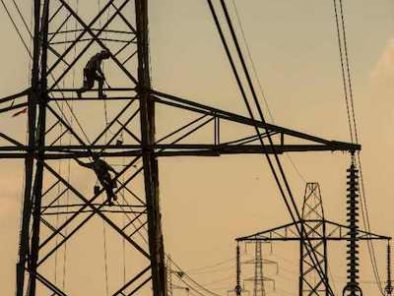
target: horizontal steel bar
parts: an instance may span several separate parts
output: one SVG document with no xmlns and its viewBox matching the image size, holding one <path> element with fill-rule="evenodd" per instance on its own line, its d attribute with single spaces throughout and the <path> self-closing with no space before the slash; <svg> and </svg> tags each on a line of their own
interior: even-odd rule
<svg viewBox="0 0 394 296">
<path fill-rule="evenodd" d="M 290 237 L 289 238 L 283 237 L 270 238 L 268 237 L 259 238 L 237 239 L 238 242 L 247 242 L 264 241 L 268 242 L 275 241 L 318 241 L 322 240 L 331 241 L 348 241 L 349 239 L 348 237 L 342 236 L 335 236 L 330 237 L 328 236 L 326 237 L 319 237 L 321 238 L 314 237 L 310 238 Z M 360 237 L 356 239 L 362 241 L 371 240 L 385 240 L 383 241 L 391 240 L 391 238 L 384 236 L 380 236 L 376 237 Z"/>
<path fill-rule="evenodd" d="M 247 117 L 205 105 L 189 100 L 154 90 L 151 90 L 153 99 L 158 103 L 175 107 L 191 111 L 202 114 L 209 114 L 226 120 L 240 123 L 252 126 L 256 125 L 261 128 L 267 128 L 270 130 L 286 135 L 301 139 L 323 144 L 342 146 L 342 150 L 353 151 L 361 150 L 361 145 L 358 144 L 327 140 L 319 137 L 309 135 L 305 133 L 288 129 L 278 126 L 254 120 Z"/>
<path fill-rule="evenodd" d="M 72 30 L 64 30 L 57 32 L 49 32 L 48 35 L 59 34 L 63 34 L 79 32 L 83 32 L 85 30 L 81 29 L 74 29 Z M 130 31 L 114 30 L 108 29 L 103 30 L 104 33 L 115 33 L 120 34 L 135 35 L 135 33 Z M 96 32 L 100 31 L 101 30 L 92 28 L 91 31 Z"/>
<path fill-rule="evenodd" d="M 101 97 L 84 97 L 80 98 L 74 97 L 53 97 L 49 99 L 50 103 L 52 101 L 72 101 L 76 102 L 81 101 L 122 101 L 128 101 L 134 99 L 135 99 L 135 97 L 125 96 L 119 96 L 115 97 L 108 97 L 104 99 Z"/>
<path fill-rule="evenodd" d="M 92 213 L 95 211 L 87 209 L 89 210 L 75 211 L 76 210 L 65 211 L 51 212 L 43 213 L 42 216 L 68 215 L 78 213 L 80 214 L 85 213 Z M 146 214 L 146 212 L 142 212 L 129 210 L 116 210 L 104 209 L 100 209 L 100 212 L 103 213 L 122 214 Z"/>
<path fill-rule="evenodd" d="M 260 145 L 248 145 L 230 146 L 195 144 L 179 144 L 171 145 L 159 144 L 154 147 L 156 156 L 213 156 L 243 154 L 259 154 L 263 153 Z M 101 152 L 101 156 L 112 157 L 139 156 L 142 152 L 141 146 L 137 145 L 113 145 L 109 146 L 101 145 L 89 146 L 91 145 L 81 146 L 54 146 L 45 148 L 46 154 L 43 156 L 47 159 L 64 159 L 88 157 L 92 155 L 90 151 L 105 149 L 105 151 Z M 344 151 L 333 147 L 321 145 L 275 145 L 272 147 L 266 147 L 266 153 L 275 153 L 280 154 L 290 152 L 303 152 Z M 13 147 L 0 147 L 0 158 L 25 158 L 27 149 L 25 145 L 23 148 Z"/>
<path fill-rule="evenodd" d="M 129 40 L 113 39 L 109 38 L 98 38 L 102 41 L 112 42 L 121 43 L 129 43 L 133 41 Z M 48 43 L 51 45 L 56 45 L 69 44 L 75 41 L 71 40 L 73 39 L 65 41 L 58 41 Z M 84 38 L 86 39 L 81 39 L 77 41 L 79 42 L 83 42 L 95 40 L 92 38 Z"/>
<path fill-rule="evenodd" d="M 135 88 L 118 87 L 114 88 L 103 88 L 103 91 L 109 92 L 114 91 L 136 91 L 136 88 Z M 80 89 L 78 88 L 59 88 L 49 91 L 52 93 L 61 92 L 59 93 L 68 92 L 75 92 Z M 86 92 L 89 92 L 98 91 L 98 89 L 94 88 L 91 89 Z"/>
</svg>

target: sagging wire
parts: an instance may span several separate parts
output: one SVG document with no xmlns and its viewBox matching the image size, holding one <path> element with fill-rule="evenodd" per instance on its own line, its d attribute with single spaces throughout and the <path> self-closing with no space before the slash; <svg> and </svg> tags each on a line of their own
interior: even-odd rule
<svg viewBox="0 0 394 296">
<path fill-rule="evenodd" d="M 171 258 L 167 256 L 167 259 L 172 263 L 170 264 L 174 265 L 177 269 L 176 275 L 177 274 L 179 279 L 186 285 L 194 291 L 198 293 L 199 295 L 203 296 L 207 294 L 213 296 L 220 296 L 222 295 L 216 293 L 205 287 L 201 284 L 192 278 L 187 272 L 183 271 L 177 263 Z M 189 281 L 191 282 L 189 284 L 188 280 Z"/>
<path fill-rule="evenodd" d="M 344 11 L 343 1 L 341 0 L 333 0 L 334 9 L 338 43 L 342 76 L 344 92 L 348 121 L 350 138 L 352 142 L 358 144 L 359 142 L 359 135 L 357 127 L 357 122 L 354 101 L 352 82 L 350 61 L 348 49 L 348 44 L 346 32 L 345 16 Z M 367 203 L 366 192 L 363 172 L 360 152 L 358 151 L 356 156 L 358 168 L 360 173 L 361 209 L 363 223 L 366 230 L 370 233 L 371 227 Z M 376 258 L 376 254 L 373 242 L 369 239 L 367 242 L 368 251 L 373 272 L 379 290 L 382 295 L 384 295 L 384 289 L 382 283 Z M 339 1 L 339 10 L 338 7 L 338 1 Z"/>
<path fill-rule="evenodd" d="M 30 50 L 28 45 L 27 44 L 27 43 L 23 37 L 23 36 L 20 30 L 10 12 L 4 1 L 5 0 L 0 0 L 5 10 L 7 15 L 13 26 L 13 27 L 17 34 L 25 49 L 31 59 L 33 58 L 33 57 Z"/>
<path fill-rule="evenodd" d="M 67 261 L 67 240 L 64 245 L 64 253 L 63 280 L 63 290 L 65 290 L 66 283 L 67 269 L 66 263 Z M 67 163 L 67 182 L 70 183 L 71 179 L 71 159 L 69 159 Z M 69 189 L 66 193 L 66 211 L 68 214 L 69 208 L 70 193 Z M 75 18 L 74 27 L 74 40 L 77 36 L 77 31 L 78 23 L 76 19 Z M 75 88 L 75 67 L 72 72 L 72 87 Z M 69 135 L 68 144 L 71 145 L 72 143 L 72 136 L 70 132 Z M 78 14 L 79 8 L 79 0 L 76 0 L 76 11 Z M 73 128 L 73 125 L 74 121 L 72 116 L 70 119 L 70 128 Z M 77 55 L 77 48 L 78 44 L 74 48 L 74 59 Z M 73 112 L 74 104 L 73 99 L 69 107 Z M 68 233 L 68 226 L 67 228 L 66 226 L 65 231 L 66 237 Z M 68 220 L 68 215 L 67 213 L 64 220 Z M 74 95 L 73 93 L 73 97 L 74 99 Z"/>
<path fill-rule="evenodd" d="M 247 55 L 251 65 L 252 71 L 255 77 L 260 94 L 264 101 L 268 116 L 273 124 L 275 124 L 275 120 L 272 112 L 269 106 L 268 99 L 266 95 L 260 78 L 252 55 L 248 43 L 244 29 L 236 2 L 233 0 L 232 2 L 234 9 L 237 22 L 240 29 L 241 34 L 245 47 Z M 293 159 L 290 154 L 285 154 L 294 170 L 300 179 L 305 183 L 307 183 L 306 179 L 299 169 L 296 165 Z"/>
<path fill-rule="evenodd" d="M 273 144 L 272 138 L 267 131 L 269 144 L 273 149 L 274 153 L 273 152 L 274 162 L 266 152 L 266 146 L 259 132 L 259 128 L 255 125 L 256 132 L 259 137 L 259 140 L 261 144 L 262 152 L 266 158 L 283 200 L 293 221 L 297 221 L 300 216 L 296 203 L 282 166 Z M 239 88 L 251 119 L 255 121 L 255 116 L 247 96 L 236 67 L 231 53 L 217 15 L 216 10 L 211 0 L 207 0 L 208 5 L 211 12 L 221 40 L 224 47 Z M 225 1 L 221 0 L 220 2 L 235 46 L 237 51 L 238 57 L 241 63 L 243 71 L 249 87 L 256 108 L 259 116 L 262 122 L 265 123 L 265 119 L 254 88 L 241 50 L 232 23 Z M 316 254 L 312 253 L 309 253 L 311 259 L 319 273 L 319 275 L 326 286 L 330 294 L 333 295 L 332 290 L 317 259 Z M 302 230 L 297 227 L 297 231 L 302 235 Z M 309 242 L 305 242 L 306 247 L 311 247 Z"/>
</svg>

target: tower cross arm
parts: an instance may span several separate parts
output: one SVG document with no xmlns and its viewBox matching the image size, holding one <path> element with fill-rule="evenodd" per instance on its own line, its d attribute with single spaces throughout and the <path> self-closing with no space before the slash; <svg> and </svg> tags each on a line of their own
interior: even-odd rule
<svg viewBox="0 0 394 296">
<path fill-rule="evenodd" d="M 298 221 L 294 223 L 285 224 L 271 229 L 266 230 L 250 235 L 236 238 L 236 241 L 241 242 L 248 242 L 263 241 L 267 242 L 280 241 L 302 241 L 308 240 L 312 241 L 316 240 L 339 241 L 349 239 L 349 226 L 326 220 L 305 220 L 303 221 Z M 391 240 L 391 237 L 378 234 L 362 230 L 357 230 L 357 239 L 361 241 L 366 240 Z M 306 232 L 311 234 L 310 236 L 300 237 L 295 228 L 296 224 L 303 225 Z M 324 226 L 325 232 L 322 236 L 317 236 L 312 232 L 308 231 L 322 226 Z"/>
<path fill-rule="evenodd" d="M 264 139 L 271 137 L 274 141 L 274 146 L 267 145 L 264 153 L 275 153 L 279 154 L 288 152 L 325 151 L 335 151 L 352 152 L 361 150 L 361 145 L 353 143 L 349 143 L 341 141 L 329 140 L 302 132 L 261 121 L 206 105 L 199 103 L 194 100 L 190 100 L 155 90 L 150 90 L 151 98 L 159 105 L 172 108 L 171 112 L 175 112 L 179 110 L 185 111 L 190 113 L 190 118 L 203 115 L 207 123 L 204 127 L 208 124 L 210 118 L 214 128 L 212 130 L 215 134 L 212 138 L 215 140 L 210 147 L 201 145 L 193 147 L 196 154 L 207 154 L 215 152 L 218 154 L 257 154 L 262 153 L 262 150 L 257 133 L 253 132 L 253 127 L 257 127 L 260 131 L 260 136 Z M 232 128 L 243 129 L 248 129 L 252 134 L 241 138 L 224 139 L 223 134 L 227 134 L 227 131 Z M 189 149 L 171 152 L 177 156 L 181 156 L 184 152 L 187 156 L 192 153 Z M 180 131 L 189 126 L 186 125 L 178 129 Z M 172 135 L 177 134 L 175 130 Z M 200 129 L 196 129 L 191 134 Z"/>
</svg>

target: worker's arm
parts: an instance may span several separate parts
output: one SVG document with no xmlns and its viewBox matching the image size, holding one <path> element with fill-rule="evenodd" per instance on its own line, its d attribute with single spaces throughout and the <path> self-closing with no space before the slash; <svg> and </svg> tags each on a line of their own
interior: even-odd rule
<svg viewBox="0 0 394 296">
<path fill-rule="evenodd" d="M 113 167 L 109 166 L 109 170 L 113 172 L 115 174 L 117 174 L 117 172 Z"/>
<path fill-rule="evenodd" d="M 101 77 L 105 80 L 105 76 L 101 67 L 101 65 L 100 65 L 97 70 L 97 71 Z"/>
<path fill-rule="evenodd" d="M 81 161 L 77 158 L 74 158 L 75 161 L 80 165 L 87 168 L 93 168 L 92 163 L 85 163 Z"/>
<path fill-rule="evenodd" d="M 107 163 L 105 161 L 106 168 L 107 166 L 108 171 L 112 171 L 113 173 L 117 174 L 117 171 L 111 166 Z"/>
</svg>

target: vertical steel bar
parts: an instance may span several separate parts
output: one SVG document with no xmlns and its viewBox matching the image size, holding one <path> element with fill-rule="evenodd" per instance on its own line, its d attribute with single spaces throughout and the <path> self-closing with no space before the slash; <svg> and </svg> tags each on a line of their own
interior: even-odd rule
<svg viewBox="0 0 394 296">
<path fill-rule="evenodd" d="M 136 21 L 137 31 L 138 57 L 138 94 L 140 98 L 141 111 L 140 115 L 144 172 L 145 191 L 147 207 L 148 221 L 148 229 L 149 245 L 151 261 L 152 274 L 153 296 L 162 296 L 166 295 L 165 261 L 162 230 L 161 227 L 161 218 L 159 202 L 159 189 L 158 166 L 157 160 L 153 148 L 155 141 L 155 108 L 154 101 L 150 96 L 150 91 L 149 51 L 148 26 L 148 0 L 135 0 Z"/>
<path fill-rule="evenodd" d="M 16 281 L 16 296 L 23 296 L 25 289 L 25 274 L 26 264 L 28 263 L 29 245 L 29 232 L 31 215 L 30 215 L 32 206 L 31 201 L 31 195 L 33 178 L 34 166 L 35 140 L 36 110 L 36 103 L 39 81 L 39 68 L 40 46 L 40 0 L 34 0 L 33 8 L 34 10 L 34 29 L 33 52 L 32 72 L 31 81 L 31 90 L 28 95 L 28 151 L 25 160 L 25 182 L 23 208 L 23 213 L 20 236 L 19 249 L 19 259 L 17 264 Z"/>
<path fill-rule="evenodd" d="M 41 45 L 41 57 L 39 68 L 41 72 L 40 82 L 38 88 L 38 95 L 37 99 L 38 107 L 38 113 L 36 141 L 38 147 L 36 158 L 37 161 L 33 191 L 33 211 L 31 247 L 30 262 L 29 270 L 30 276 L 28 295 L 31 296 L 36 296 L 36 284 L 37 264 L 39 256 L 40 229 L 41 213 L 41 205 L 43 182 L 44 159 L 45 147 L 46 115 L 46 108 L 48 100 L 47 89 L 47 54 L 49 8 L 50 0 L 44 0 L 43 4 L 41 22 Z"/>
</svg>

